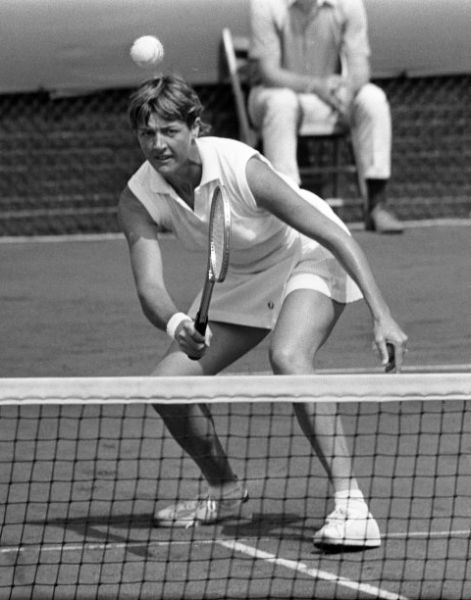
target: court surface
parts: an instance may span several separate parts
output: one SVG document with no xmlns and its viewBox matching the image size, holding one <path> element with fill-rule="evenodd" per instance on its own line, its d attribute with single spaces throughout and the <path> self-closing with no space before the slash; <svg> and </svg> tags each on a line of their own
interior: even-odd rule
<svg viewBox="0 0 471 600">
<path fill-rule="evenodd" d="M 1 354 L 0 376 L 96 376 L 149 374 L 167 344 L 166 336 L 152 328 L 142 314 L 136 298 L 125 241 L 119 238 L 106 241 L 69 241 L 16 243 L 0 243 L 0 269 L 2 316 L 0 323 Z M 366 252 L 376 276 L 396 318 L 406 330 L 410 339 L 407 361 L 409 366 L 458 365 L 471 363 L 471 313 L 469 306 L 471 287 L 471 226 L 438 226 L 410 229 L 402 236 L 383 236 L 355 231 L 355 236 Z M 374 368 L 379 364 L 371 351 L 372 340 L 369 314 L 364 304 L 360 302 L 349 307 L 318 359 L 318 368 Z M 201 284 L 206 265 L 204 256 L 182 253 L 175 239 L 167 236 L 162 243 L 168 284 L 181 309 L 185 309 Z M 258 348 L 231 368 L 231 372 L 264 371 L 268 369 L 265 340 Z"/>
<path fill-rule="evenodd" d="M 199 598 L 204 585 L 205 598 L 220 598 L 228 579 L 232 578 L 231 597 L 245 593 L 240 581 L 256 573 L 257 581 L 250 596 L 281 598 L 295 590 L 298 598 L 308 598 L 315 581 L 318 598 L 417 598 L 413 583 L 401 589 L 401 576 L 413 581 L 414 569 L 421 570 L 420 559 L 426 554 L 432 582 L 423 598 L 471 598 L 471 589 L 442 585 L 443 580 L 470 579 L 466 560 L 469 543 L 469 519 L 452 519 L 450 506 L 443 506 L 444 519 L 425 540 L 419 528 L 407 541 L 401 533 L 400 523 L 380 549 L 365 553 L 325 554 L 313 549 L 310 537 L 326 512 L 322 501 L 312 506 L 311 515 L 304 515 L 294 493 L 281 514 L 275 499 L 270 510 L 257 511 L 258 489 L 253 490 L 252 516 L 245 523 L 200 529 L 190 538 L 185 530 L 171 536 L 160 530 L 154 530 L 149 541 L 153 502 L 134 507 L 122 505 L 106 526 L 98 513 L 95 522 L 48 520 L 39 510 L 36 520 L 28 524 L 34 544 L 27 552 L 41 554 L 41 568 L 34 574 L 46 581 L 57 577 L 60 560 L 61 599 L 76 598 L 77 589 L 65 583 L 76 578 L 78 561 L 86 562 L 79 575 L 84 583 L 103 579 L 100 595 L 87 595 L 85 586 L 79 598 Z M 135 295 L 125 242 L 121 239 L 91 240 L 79 241 L 0 243 L 0 269 L 2 312 L 0 327 L 1 350 L 0 377 L 148 375 L 167 343 L 165 336 L 152 328 L 141 314 Z M 442 226 L 408 229 L 402 237 L 387 237 L 357 231 L 353 234 L 365 250 L 391 308 L 411 339 L 407 360 L 408 370 L 471 370 L 471 315 L 468 307 L 471 288 L 471 228 L 467 226 Z M 348 309 L 333 336 L 319 357 L 319 369 L 374 370 L 379 368 L 371 349 L 371 331 L 368 311 L 361 302 Z M 190 302 L 205 271 L 205 257 L 180 253 L 175 239 L 166 236 L 163 245 L 168 282 L 183 310 Z M 250 373 L 267 371 L 266 342 L 232 367 L 231 372 Z M 375 574 L 384 556 L 388 558 L 387 581 L 376 587 Z M 442 574 L 444 538 L 456 559 Z M 194 583 L 190 589 L 177 581 L 183 563 Z M 113 585 L 123 566 L 128 584 L 118 591 Z M 14 546 L 2 553 L 2 566 L 19 553 Z M 63 528 L 69 533 L 66 547 L 54 544 Z M 272 470 L 283 470 L 283 457 L 273 457 Z M 462 425 L 451 415 L 447 427 L 451 430 Z M 166 573 L 161 572 L 163 557 L 170 557 Z M 387 517 L 380 505 L 376 506 L 378 520 Z M 161 427 L 159 419 L 150 415 L 154 427 Z M 19 574 L 27 583 L 29 567 Z M 366 573 L 371 586 L 359 582 Z M 217 573 L 210 570 L 216 556 Z M 174 583 L 162 584 L 164 575 Z M 257 482 L 256 464 L 251 478 Z M 48 548 L 41 547 L 41 541 L 48 540 Z M 463 495 L 471 496 L 471 484 Z M 263 411 L 258 418 L 263 429 Z M 95 562 L 106 559 L 99 569 Z M 210 584 L 204 582 L 209 570 Z M 429 451 L 435 440 L 431 435 Z M 196 582 L 201 572 L 201 586 Z"/>
</svg>

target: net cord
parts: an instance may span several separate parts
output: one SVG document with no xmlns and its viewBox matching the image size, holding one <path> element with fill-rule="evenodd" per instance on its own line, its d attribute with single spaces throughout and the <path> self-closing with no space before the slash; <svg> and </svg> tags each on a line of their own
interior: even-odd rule
<svg viewBox="0 0 471 600">
<path fill-rule="evenodd" d="M 163 403 L 176 404 L 183 403 L 254 402 L 310 402 L 314 401 L 337 402 L 390 402 L 406 400 L 434 401 L 439 400 L 471 400 L 471 373 L 341 374 L 280 376 L 269 375 L 230 375 L 186 377 L 111 377 L 47 378 L 5 378 L 0 381 L 0 405 L 59 403 L 96 404 L 105 402 L 130 404 L 135 403 Z"/>
</svg>

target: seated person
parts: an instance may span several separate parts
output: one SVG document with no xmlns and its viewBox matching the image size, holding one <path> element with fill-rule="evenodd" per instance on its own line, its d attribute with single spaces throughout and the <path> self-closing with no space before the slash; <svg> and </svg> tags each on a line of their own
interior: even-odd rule
<svg viewBox="0 0 471 600">
<path fill-rule="evenodd" d="M 370 52 L 367 29 L 367 15 L 361 0 L 251 0 L 250 10 L 251 30 L 251 43 L 250 54 L 258 68 L 259 83 L 251 89 L 249 97 L 249 112 L 254 125 L 262 132 L 263 152 L 276 169 L 299 184 L 300 178 L 297 162 L 297 137 L 300 126 L 342 122 L 350 127 L 355 154 L 360 174 L 366 183 L 367 205 L 365 212 L 365 225 L 367 229 L 385 233 L 401 233 L 404 227 L 386 206 L 386 188 L 391 168 L 391 118 L 389 105 L 384 92 L 370 81 Z"/>
</svg>

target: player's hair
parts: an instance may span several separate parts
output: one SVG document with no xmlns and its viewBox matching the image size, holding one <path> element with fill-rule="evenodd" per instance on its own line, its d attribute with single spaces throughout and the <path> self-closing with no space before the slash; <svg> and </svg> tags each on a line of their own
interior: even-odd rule
<svg viewBox="0 0 471 600">
<path fill-rule="evenodd" d="M 145 82 L 131 95 L 128 110 L 128 114 L 132 128 L 136 130 L 142 126 L 146 126 L 151 115 L 156 114 L 161 118 L 167 121 L 182 121 L 190 128 L 194 125 L 196 119 L 200 118 L 200 134 L 208 133 L 210 126 L 201 121 L 204 108 L 195 90 L 181 78 L 176 76 L 162 76 Z"/>
</svg>

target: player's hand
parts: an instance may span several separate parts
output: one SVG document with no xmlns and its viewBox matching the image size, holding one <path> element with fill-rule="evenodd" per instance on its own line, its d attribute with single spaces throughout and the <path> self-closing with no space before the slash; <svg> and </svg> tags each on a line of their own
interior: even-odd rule
<svg viewBox="0 0 471 600">
<path fill-rule="evenodd" d="M 407 350 L 407 336 L 404 332 L 391 316 L 387 316 L 375 321 L 374 331 L 374 345 L 380 357 L 381 361 L 387 372 L 401 372 L 404 356 Z"/>
<path fill-rule="evenodd" d="M 212 336 L 212 333 L 208 325 L 205 335 L 203 335 L 196 330 L 193 320 L 189 319 L 182 322 L 177 328 L 175 334 L 175 340 L 182 351 L 194 360 L 198 360 L 203 357 L 210 345 Z"/>
</svg>

